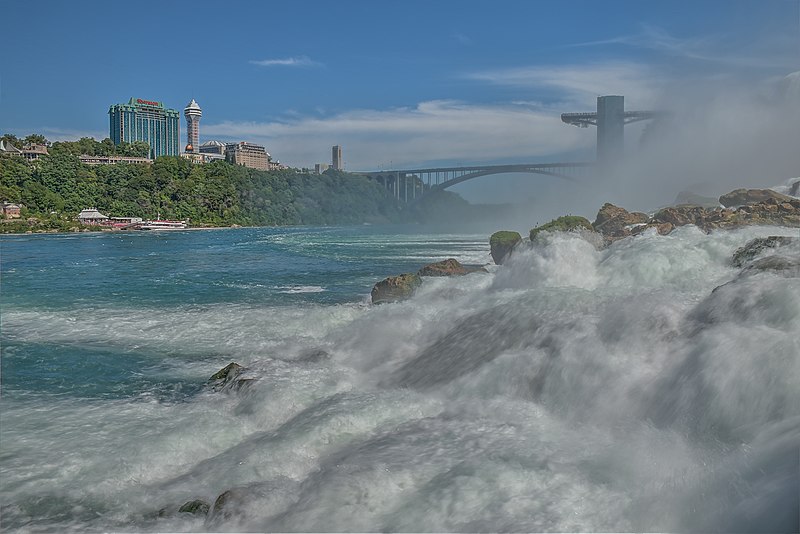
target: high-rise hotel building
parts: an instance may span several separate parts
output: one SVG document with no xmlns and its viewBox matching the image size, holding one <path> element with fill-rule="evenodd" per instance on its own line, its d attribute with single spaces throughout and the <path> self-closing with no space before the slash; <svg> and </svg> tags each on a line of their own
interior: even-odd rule
<svg viewBox="0 0 800 534">
<path fill-rule="evenodd" d="M 193 98 L 184 110 L 184 114 L 187 126 L 187 145 L 185 151 L 188 153 L 200 153 L 199 134 L 199 127 L 200 119 L 202 115 L 202 111 L 197 102 Z"/>
<path fill-rule="evenodd" d="M 110 122 L 110 137 L 115 146 L 123 142 L 145 141 L 150 145 L 150 159 L 165 155 L 172 156 L 179 156 L 179 129 L 180 115 L 177 110 L 165 108 L 161 102 L 132 98 L 127 104 L 112 105 L 109 110 Z"/>
</svg>

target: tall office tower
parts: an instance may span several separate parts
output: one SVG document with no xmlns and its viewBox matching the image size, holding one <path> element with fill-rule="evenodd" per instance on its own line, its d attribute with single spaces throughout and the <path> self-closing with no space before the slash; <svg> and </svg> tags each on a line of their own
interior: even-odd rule
<svg viewBox="0 0 800 534">
<path fill-rule="evenodd" d="M 202 114 L 202 110 L 193 98 L 184 110 L 184 114 L 187 126 L 187 146 L 185 150 L 187 152 L 199 153 L 199 125 Z"/>
<path fill-rule="evenodd" d="M 127 104 L 119 104 L 110 106 L 109 110 L 110 122 L 110 138 L 115 145 L 125 142 L 143 141 L 148 143 L 150 147 L 149 157 L 154 158 L 165 155 L 172 156 L 179 156 L 179 123 L 180 115 L 178 111 L 165 108 L 162 102 L 131 98 Z"/>
<path fill-rule="evenodd" d="M 342 147 L 338 145 L 332 146 L 332 168 L 336 170 L 343 170 Z"/>
</svg>

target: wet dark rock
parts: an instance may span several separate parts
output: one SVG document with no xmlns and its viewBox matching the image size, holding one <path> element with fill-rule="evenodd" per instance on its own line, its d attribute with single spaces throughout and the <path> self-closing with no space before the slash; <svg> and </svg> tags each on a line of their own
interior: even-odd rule
<svg viewBox="0 0 800 534">
<path fill-rule="evenodd" d="M 763 203 L 769 200 L 774 200 L 780 203 L 788 201 L 792 199 L 792 197 L 774 191 L 769 189 L 737 189 L 721 196 L 719 200 L 723 206 L 728 207 L 747 205 L 752 204 Z"/>
<path fill-rule="evenodd" d="M 497 231 L 490 238 L 490 245 L 491 255 L 496 265 L 501 265 L 508 259 L 514 248 L 522 241 L 522 237 L 518 232 L 512 231 Z"/>
<path fill-rule="evenodd" d="M 585 230 L 594 231 L 592 225 L 586 218 L 578 216 L 562 216 L 547 223 L 536 227 L 530 230 L 529 238 L 532 242 L 541 232 L 568 232 L 580 230 Z"/>
<path fill-rule="evenodd" d="M 590 226 L 596 231 L 603 235 L 607 243 L 632 235 L 631 227 L 635 225 L 646 224 L 649 220 L 649 215 L 639 212 L 629 212 L 623 208 L 614 205 L 610 203 L 606 203 L 599 209 L 595 222 Z"/>
<path fill-rule="evenodd" d="M 462 276 L 472 272 L 466 268 L 459 262 L 456 259 L 450 258 L 445 260 L 429 264 L 420 269 L 417 274 L 420 276 Z"/>
<path fill-rule="evenodd" d="M 631 229 L 631 235 L 637 235 L 641 234 L 645 232 L 651 228 L 655 228 L 657 233 L 660 235 L 667 235 L 673 231 L 676 226 L 669 222 L 651 222 L 647 224 L 640 225 Z"/>
<path fill-rule="evenodd" d="M 698 221 L 707 215 L 707 209 L 697 206 L 681 206 L 679 207 L 670 207 L 659 210 L 653 217 L 653 222 L 658 223 L 670 223 L 674 226 L 681 226 L 689 224 L 697 224 Z"/>
<path fill-rule="evenodd" d="M 790 189 L 789 194 L 796 197 L 796 196 L 800 196 L 800 180 L 797 180 L 792 184 Z"/>
<path fill-rule="evenodd" d="M 756 260 L 751 263 L 744 269 L 744 273 L 748 274 L 756 272 L 773 271 L 788 277 L 795 277 L 800 276 L 800 259 L 796 258 L 791 258 L 777 255 L 774 255 Z"/>
<path fill-rule="evenodd" d="M 213 391 L 220 391 L 233 388 L 235 383 L 253 379 L 246 379 L 236 380 L 246 369 L 234 361 L 227 365 L 212 375 L 207 384 Z M 241 383 L 235 389 L 241 389 Z"/>
<path fill-rule="evenodd" d="M 270 481 L 253 483 L 247 485 L 234 487 L 225 491 L 218 496 L 205 521 L 205 528 L 210 530 L 241 531 L 239 527 L 244 522 L 250 522 L 272 516 L 284 510 L 292 503 L 296 502 L 299 487 L 299 483 L 284 477 L 278 477 Z"/>
<path fill-rule="evenodd" d="M 746 244 L 735 251 L 731 260 L 733 265 L 737 267 L 742 267 L 748 262 L 752 260 L 763 252 L 769 249 L 779 248 L 794 242 L 797 242 L 799 238 L 784 236 L 769 236 L 767 237 L 753 239 Z"/>
<path fill-rule="evenodd" d="M 389 303 L 404 300 L 412 296 L 416 289 L 421 285 L 422 281 L 419 275 L 415 273 L 407 273 L 396 276 L 391 276 L 375 284 L 371 292 L 371 299 L 373 304 Z"/>
<path fill-rule="evenodd" d="M 218 496 L 214 503 L 213 508 L 208 516 L 208 522 L 219 522 L 229 520 L 233 517 L 242 515 L 242 506 L 248 500 L 249 494 L 246 489 L 238 488 L 234 488 L 224 492 Z"/>
<path fill-rule="evenodd" d="M 205 501 L 197 499 L 192 501 L 187 502 L 179 508 L 179 512 L 183 513 L 187 513 L 195 515 L 207 515 L 210 509 L 210 505 Z"/>
</svg>

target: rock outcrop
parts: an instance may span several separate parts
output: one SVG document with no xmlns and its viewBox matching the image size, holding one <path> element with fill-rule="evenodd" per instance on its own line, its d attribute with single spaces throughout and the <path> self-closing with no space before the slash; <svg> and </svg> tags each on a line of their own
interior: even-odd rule
<svg viewBox="0 0 800 534">
<path fill-rule="evenodd" d="M 210 377 L 207 383 L 207 387 L 211 388 L 214 392 L 225 391 L 239 391 L 249 386 L 258 379 L 254 378 L 246 378 L 241 376 L 246 370 L 246 368 L 234 362 L 232 362 Z"/>
<path fill-rule="evenodd" d="M 602 207 L 593 228 L 602 234 L 607 244 L 630 235 L 638 235 L 653 227 L 661 235 L 669 234 L 676 227 L 692 224 L 707 233 L 712 231 L 752 225 L 773 225 L 795 227 L 800 227 L 800 200 L 773 192 L 769 193 L 790 199 L 785 201 L 773 195 L 761 202 L 743 205 L 737 208 L 718 208 L 710 209 L 699 206 L 676 206 L 661 209 L 650 218 L 644 214 L 632 213 L 611 204 L 606 204 Z"/>
<path fill-rule="evenodd" d="M 632 230 L 635 226 L 648 223 L 649 217 L 647 214 L 639 212 L 629 212 L 623 208 L 614 205 L 610 203 L 606 203 L 599 209 L 595 222 L 590 226 L 596 231 L 603 235 L 605 241 L 613 241 L 632 235 Z"/>
<path fill-rule="evenodd" d="M 753 239 L 735 251 L 730 262 L 736 267 L 742 267 L 747 263 L 751 261 L 768 249 L 775 249 L 798 241 L 800 238 L 789 237 L 785 236 L 770 236 L 766 237 Z"/>
<path fill-rule="evenodd" d="M 203 500 L 197 499 L 186 503 L 179 508 L 179 512 L 183 513 L 187 513 L 195 515 L 207 515 L 210 509 L 210 504 Z"/>
<path fill-rule="evenodd" d="M 502 265 L 505 260 L 509 257 L 515 247 L 522 241 L 522 237 L 518 232 L 512 231 L 497 231 L 490 238 L 490 249 L 493 260 L 496 265 Z"/>
<path fill-rule="evenodd" d="M 792 258 L 779 255 L 771 255 L 754 261 L 746 266 L 743 273 L 748 274 L 767 271 L 771 271 L 786 277 L 800 277 L 800 258 L 794 257 Z"/>
<path fill-rule="evenodd" d="M 581 230 L 585 230 L 594 231 L 591 224 L 585 217 L 571 216 L 562 216 L 547 223 L 536 227 L 530 230 L 529 237 L 532 242 L 542 232 L 567 232 Z"/>
<path fill-rule="evenodd" d="M 371 292 L 371 299 L 373 304 L 377 304 L 393 302 L 404 300 L 412 296 L 416 289 L 421 285 L 422 281 L 419 275 L 415 273 L 406 273 L 396 276 L 391 276 L 375 284 Z"/>
<path fill-rule="evenodd" d="M 420 276 L 460 276 L 468 274 L 470 271 L 454 258 L 450 258 L 445 260 L 429 264 L 420 269 L 417 274 Z"/>
<path fill-rule="evenodd" d="M 762 203 L 772 199 L 782 202 L 790 201 L 792 197 L 767 189 L 737 189 L 721 196 L 719 200 L 722 205 L 726 207 L 731 207 Z"/>
</svg>

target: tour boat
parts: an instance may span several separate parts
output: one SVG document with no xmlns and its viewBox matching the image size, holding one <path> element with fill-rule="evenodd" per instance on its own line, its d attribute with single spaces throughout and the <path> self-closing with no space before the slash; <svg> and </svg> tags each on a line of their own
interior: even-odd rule
<svg viewBox="0 0 800 534">
<path fill-rule="evenodd" d="M 142 230 L 178 230 L 187 228 L 187 224 L 185 221 L 163 220 L 152 220 L 150 221 L 145 221 L 138 227 Z"/>
</svg>

